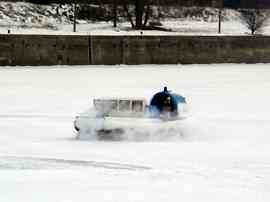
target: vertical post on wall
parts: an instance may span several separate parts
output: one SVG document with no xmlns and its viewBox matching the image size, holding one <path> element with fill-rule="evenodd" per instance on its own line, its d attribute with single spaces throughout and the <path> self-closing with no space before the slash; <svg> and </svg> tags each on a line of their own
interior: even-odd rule
<svg viewBox="0 0 270 202">
<path fill-rule="evenodd" d="M 76 23 L 77 11 L 76 6 L 77 8 L 77 4 L 76 0 L 74 0 L 73 9 L 73 32 L 76 32 Z"/>
<path fill-rule="evenodd" d="M 220 35 L 221 31 L 221 26 L 222 14 L 223 0 L 221 0 L 220 3 L 218 14 L 218 32 Z"/>
<path fill-rule="evenodd" d="M 114 21 L 114 25 L 112 26 L 117 27 L 117 0 L 113 0 L 113 9 Z"/>
<path fill-rule="evenodd" d="M 219 15 L 218 19 L 219 17 L 218 22 L 219 20 L 218 25 L 218 32 L 220 35 L 221 31 L 221 18 L 222 10 L 223 9 L 219 8 Z"/>
</svg>

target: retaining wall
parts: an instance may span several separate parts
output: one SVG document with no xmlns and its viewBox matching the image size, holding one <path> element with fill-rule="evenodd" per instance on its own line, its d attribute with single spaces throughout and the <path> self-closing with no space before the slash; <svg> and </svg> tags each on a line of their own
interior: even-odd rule
<svg viewBox="0 0 270 202">
<path fill-rule="evenodd" d="M 64 36 L 44 35 L 10 35 L 0 35 L 0 65 L 73 65 L 82 65 L 97 64 L 108 65 L 119 64 L 176 64 L 178 63 L 187 64 L 198 63 L 196 64 L 209 63 L 270 63 L 270 36 L 88 36 L 68 35 Z"/>
</svg>

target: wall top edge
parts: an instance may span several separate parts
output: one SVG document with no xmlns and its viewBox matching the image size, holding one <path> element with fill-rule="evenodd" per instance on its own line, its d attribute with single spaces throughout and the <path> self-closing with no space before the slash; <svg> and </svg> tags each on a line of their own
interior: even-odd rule
<svg viewBox="0 0 270 202">
<path fill-rule="evenodd" d="M 21 38 L 19 37 L 32 38 L 37 38 L 41 37 L 48 38 L 89 38 L 87 37 L 96 38 L 122 38 L 128 38 L 126 39 L 133 38 L 140 38 L 144 39 L 151 38 L 270 38 L 270 35 L 48 35 L 44 34 L 40 35 L 34 34 L 0 34 L 0 37 L 15 37 Z"/>
</svg>

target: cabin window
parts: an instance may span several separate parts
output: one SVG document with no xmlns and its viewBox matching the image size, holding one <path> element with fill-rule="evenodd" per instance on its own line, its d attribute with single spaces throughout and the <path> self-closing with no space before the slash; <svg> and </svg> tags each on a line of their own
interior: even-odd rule
<svg viewBox="0 0 270 202">
<path fill-rule="evenodd" d="M 112 110 L 117 110 L 117 101 L 115 100 L 110 100 L 109 104 L 108 102 L 108 107 Z"/>
<path fill-rule="evenodd" d="M 119 100 L 119 111 L 130 111 L 130 101 L 128 100 Z"/>
<path fill-rule="evenodd" d="M 117 101 L 115 100 L 94 100 L 94 104 L 95 108 L 99 111 L 116 111 L 117 109 Z"/>
<path fill-rule="evenodd" d="M 132 111 L 137 112 L 142 112 L 143 110 L 143 102 L 139 100 L 134 100 L 132 103 Z"/>
</svg>

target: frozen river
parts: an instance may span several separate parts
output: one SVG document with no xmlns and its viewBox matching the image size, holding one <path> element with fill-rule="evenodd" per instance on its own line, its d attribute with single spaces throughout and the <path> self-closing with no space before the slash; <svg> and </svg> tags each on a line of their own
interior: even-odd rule
<svg viewBox="0 0 270 202">
<path fill-rule="evenodd" d="M 222 65 L 199 65 L 129 66 L 23 67 L 0 67 L 0 201 L 9 202 L 43 202 L 52 201 L 71 202 L 96 201 L 103 202 L 176 201 L 239 202 L 270 201 L 270 64 L 246 65 L 224 64 Z M 135 97 L 149 97 L 156 92 L 162 90 L 165 85 L 170 89 L 185 96 L 189 104 L 190 117 L 180 123 L 181 137 L 171 139 L 157 138 L 151 140 L 111 142 L 107 141 L 76 141 L 72 122 L 77 114 L 91 106 L 93 98 L 106 96 Z"/>
</svg>

